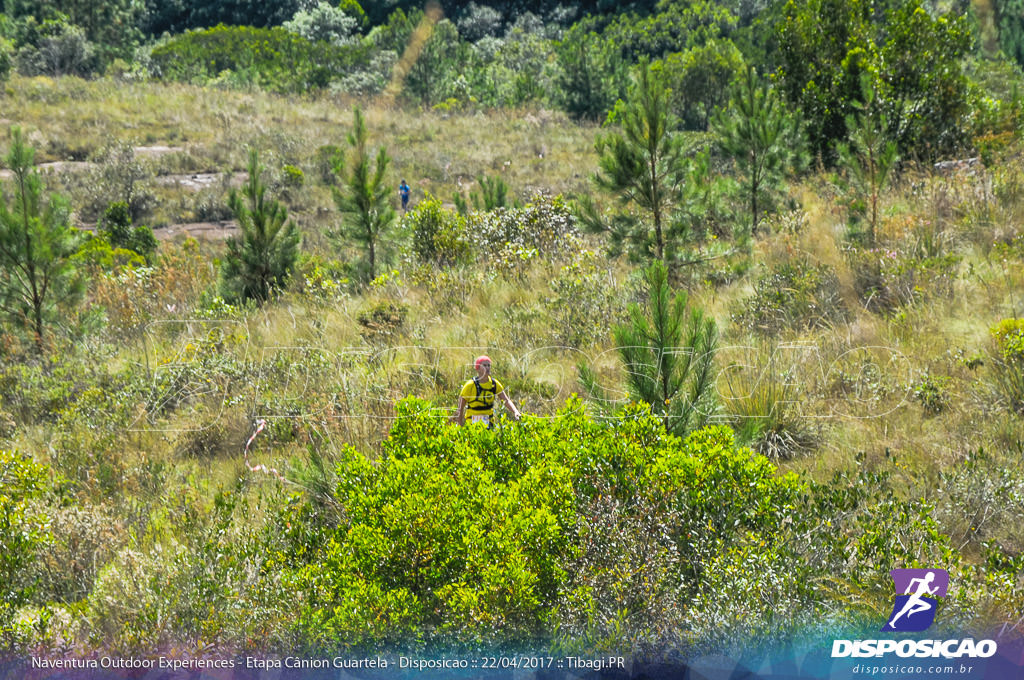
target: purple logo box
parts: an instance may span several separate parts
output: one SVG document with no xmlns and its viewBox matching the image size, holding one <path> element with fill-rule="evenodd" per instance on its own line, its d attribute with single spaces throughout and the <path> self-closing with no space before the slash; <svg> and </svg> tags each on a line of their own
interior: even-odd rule
<svg viewBox="0 0 1024 680">
<path fill-rule="evenodd" d="M 949 576 L 947 571 L 942 569 L 893 569 L 890 573 L 895 585 L 896 594 L 900 595 L 907 594 L 912 581 L 916 579 L 928 579 L 931 589 L 937 588 L 934 593 L 927 595 L 928 597 L 939 598 L 947 596 Z M 928 574 L 933 574 L 930 580 Z"/>
</svg>

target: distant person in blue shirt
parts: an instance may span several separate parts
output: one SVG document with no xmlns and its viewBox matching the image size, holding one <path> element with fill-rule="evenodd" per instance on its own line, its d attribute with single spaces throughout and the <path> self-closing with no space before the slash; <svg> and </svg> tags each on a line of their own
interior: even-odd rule
<svg viewBox="0 0 1024 680">
<path fill-rule="evenodd" d="M 410 194 L 410 188 L 404 179 L 401 182 L 399 189 L 401 200 L 402 207 L 403 211 L 407 211 Z"/>
</svg>

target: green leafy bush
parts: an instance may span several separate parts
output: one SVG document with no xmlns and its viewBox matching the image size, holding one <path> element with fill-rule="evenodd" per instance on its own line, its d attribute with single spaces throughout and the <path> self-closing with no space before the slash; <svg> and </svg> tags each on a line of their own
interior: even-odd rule
<svg viewBox="0 0 1024 680">
<path fill-rule="evenodd" d="M 561 196 L 548 196 L 538 193 L 524 208 L 499 209 L 484 213 L 474 213 L 469 217 L 468 230 L 473 244 L 479 248 L 488 259 L 489 263 L 508 277 L 522 277 L 532 261 L 542 254 L 551 260 L 566 256 L 575 248 L 579 232 L 570 209 Z"/>
<path fill-rule="evenodd" d="M 1024 319 L 1004 319 L 990 329 L 995 346 L 995 356 L 991 363 L 997 389 L 1009 410 L 1018 413 L 1024 413 Z"/>
<path fill-rule="evenodd" d="M 305 177 L 303 172 L 299 167 L 287 164 L 282 167 L 283 183 L 287 188 L 297 189 L 303 186 Z"/>
<path fill-rule="evenodd" d="M 941 413 L 949 406 L 951 399 L 949 388 L 952 379 L 947 376 L 936 376 L 926 371 L 912 386 L 911 392 L 914 398 L 919 401 L 925 414 L 934 415 Z"/>
<path fill-rule="evenodd" d="M 15 53 L 13 43 L 6 38 L 0 38 L 0 82 L 6 82 L 10 75 L 13 66 Z"/>
<path fill-rule="evenodd" d="M 663 562 L 660 580 L 646 589 L 678 595 L 680 582 L 696 589 L 708 555 L 743 534 L 776 526 L 801 486 L 792 475 L 776 476 L 770 462 L 736 447 L 727 428 L 701 430 L 685 440 L 665 434 L 662 423 L 644 407 L 631 407 L 615 425 L 598 424 L 585 415 L 578 400 L 572 400 L 552 419 L 528 419 L 514 428 L 455 427 L 432 404 L 411 398 L 398 402 L 395 422 L 377 463 L 348 448 L 335 472 L 333 498 L 346 522 L 321 527 L 311 552 L 308 530 L 294 522 L 293 576 L 306 594 L 298 616 L 299 635 L 313 648 L 356 647 L 414 641 L 480 644 L 525 642 L 586 621 L 607 621 L 644 591 L 642 574 L 610 576 L 606 566 L 619 558 L 619 544 L 599 529 L 603 522 L 613 522 L 636 543 L 651 522 L 673 519 L 661 530 L 663 547 L 680 557 Z M 609 578 L 632 584 L 630 592 L 602 588 Z M 605 521 L 583 515 L 584 509 L 606 506 Z M 633 623 L 669 630 L 651 621 L 654 611 Z"/>
<path fill-rule="evenodd" d="M 281 27 L 267 28 L 220 25 L 209 29 L 189 32 L 175 36 L 155 47 L 151 53 L 153 73 L 166 80 L 202 83 L 225 72 L 232 72 L 241 76 L 235 80 L 281 92 L 301 93 L 313 88 L 324 88 L 334 78 L 343 76 L 349 68 L 367 62 L 367 50 L 360 44 L 338 46 L 323 42 L 314 43 Z"/>
<path fill-rule="evenodd" d="M 133 226 L 130 209 L 126 202 L 114 202 L 109 205 L 103 215 L 100 222 L 100 231 L 105 233 L 111 246 L 115 248 L 121 248 L 133 251 L 149 260 L 157 249 L 158 243 L 150 227 L 143 225 Z"/>
<path fill-rule="evenodd" d="M 470 244 L 466 226 L 466 220 L 463 216 L 444 209 L 440 200 L 428 193 L 404 219 L 405 225 L 411 228 L 413 251 L 420 262 L 437 264 L 445 266 L 468 262 L 470 257 Z"/>
<path fill-rule="evenodd" d="M 583 251 L 570 263 L 566 265 L 550 280 L 549 285 L 552 294 L 542 301 L 550 320 L 547 327 L 553 342 L 570 347 L 582 347 L 603 339 L 605 332 L 620 320 L 618 288 L 611 272 L 599 266 L 600 261 L 592 251 Z"/>
<path fill-rule="evenodd" d="M 15 609 L 26 602 L 33 592 L 34 584 L 26 578 L 29 573 L 28 567 L 37 557 L 36 553 L 49 539 L 46 516 L 30 503 L 43 495 L 48 487 L 48 472 L 46 468 L 33 462 L 30 458 L 15 451 L 0 450 L 0 488 L 4 489 L 0 497 L 0 646 L 4 646 L 12 631 L 9 627 Z"/>
</svg>

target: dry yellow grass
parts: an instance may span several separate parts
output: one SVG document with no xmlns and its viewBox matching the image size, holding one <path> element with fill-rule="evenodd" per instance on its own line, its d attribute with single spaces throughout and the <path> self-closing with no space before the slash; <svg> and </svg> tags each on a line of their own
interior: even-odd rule
<svg viewBox="0 0 1024 680">
<path fill-rule="evenodd" d="M 248 145 L 259 145 L 269 165 L 294 164 L 306 170 L 307 185 L 292 211 L 307 233 L 307 247 L 328 254 L 333 247 L 324 235 L 337 221 L 328 190 L 313 179 L 316 149 L 331 144 L 344 147 L 353 105 L 363 106 L 373 145 L 384 144 L 392 158 L 392 178 L 411 182 L 415 200 L 429 192 L 448 202 L 456 192 L 467 196 L 479 174 L 500 175 L 522 199 L 535 189 L 572 194 L 592 190 L 588 177 L 596 166 L 595 127 L 569 123 L 562 114 L 533 110 L 455 114 L 398 109 L 390 104 L 329 96 L 299 98 L 167 84 L 13 78 L 5 102 L 8 121 L 28 129 L 43 161 L 85 157 L 113 138 L 181 149 L 161 159 L 165 171 L 239 171 Z M 988 349 L 988 327 L 1000 318 L 1024 314 L 1022 268 L 991 254 L 986 237 L 1007 239 L 1018 232 L 1014 219 L 1021 210 L 1020 171 L 1012 161 L 989 177 L 954 183 L 942 178 L 909 178 L 887 194 L 882 238 L 908 240 L 925 220 L 938 219 L 950 237 L 944 247 L 964 255 L 951 299 L 930 299 L 887 317 L 861 308 L 850 267 L 843 253 L 847 216 L 835 205 L 825 179 L 816 176 L 793 188 L 802 210 L 801 228 L 762 235 L 755 245 L 754 262 L 767 268 L 798 257 L 830 266 L 840 279 L 842 298 L 851 312 L 849 322 L 813 332 L 784 334 L 775 344 L 798 341 L 815 345 L 825 366 L 855 347 L 894 347 L 908 359 L 908 373 L 893 379 L 883 403 L 897 405 L 896 393 L 924 370 L 951 377 L 951 407 L 939 416 L 926 419 L 912 399 L 878 418 L 836 418 L 825 421 L 819 452 L 787 465 L 823 473 L 846 464 L 860 450 L 878 463 L 889 452 L 906 457 L 911 468 L 952 463 L 969 448 L 1005 440 L 1018 424 L 991 425 L 976 413 L 985 396 L 978 386 L 984 369 L 969 372 L 949 351 L 972 355 Z M 476 351 L 506 352 L 509 375 L 549 386 L 560 398 L 577 389 L 576 352 L 548 352 L 531 368 L 520 355 L 548 342 L 549 329 L 539 327 L 544 299 L 552 294 L 549 282 L 558 271 L 535 266 L 522 281 L 508 281 L 481 263 L 465 269 L 431 273 L 425 281 L 399 263 L 400 281 L 322 306 L 294 294 L 248 317 L 254 353 L 271 346 L 318 346 L 374 352 L 391 345 L 455 348 L 436 363 L 437 382 L 413 384 L 412 391 L 445 404 L 453 401 L 454 388 L 469 376 L 468 363 Z M 715 317 L 727 343 L 748 341 L 729 320 L 763 270 L 756 265 L 749 275 L 727 286 L 694 290 L 691 299 Z M 366 340 L 356 320 L 359 314 L 387 300 L 406 305 L 408 312 L 402 332 L 378 346 Z M 380 381 L 396 394 L 412 385 L 400 368 L 389 365 L 336 368 L 336 381 Z M 621 388 L 608 328 L 595 332 L 589 354 L 613 389 Z M 382 431 L 380 421 L 338 421 L 337 436 L 366 443 Z M 613 266 L 613 278 L 621 284 L 636 267 L 621 261 Z M 374 419 L 389 412 L 378 403 L 361 411 Z M 508 309 L 525 310 L 512 329 Z M 414 350 L 399 350 L 399 358 L 417 361 Z M 993 182 L 1004 198 L 995 199 L 985 182 Z M 549 411 L 555 405 L 535 400 L 538 410 Z"/>
</svg>

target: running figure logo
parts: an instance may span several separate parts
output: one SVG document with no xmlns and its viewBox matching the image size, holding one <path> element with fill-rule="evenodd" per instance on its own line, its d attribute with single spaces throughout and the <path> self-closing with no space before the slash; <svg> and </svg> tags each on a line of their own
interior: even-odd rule
<svg viewBox="0 0 1024 680">
<path fill-rule="evenodd" d="M 895 569 L 890 572 L 893 579 L 897 593 L 892 613 L 887 623 L 881 630 L 886 631 L 915 632 L 924 631 L 933 623 L 939 598 L 946 597 L 949 579 L 948 572 L 941 569 Z"/>
</svg>

